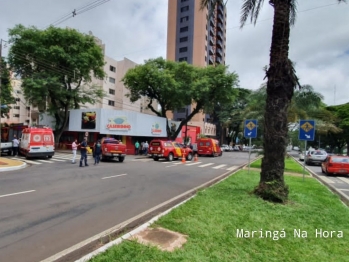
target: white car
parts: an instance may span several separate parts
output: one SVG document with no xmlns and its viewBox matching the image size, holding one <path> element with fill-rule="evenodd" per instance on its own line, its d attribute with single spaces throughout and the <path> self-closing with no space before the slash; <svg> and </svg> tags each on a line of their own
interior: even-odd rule
<svg viewBox="0 0 349 262">
<path fill-rule="evenodd" d="M 308 151 L 303 151 L 299 153 L 299 161 L 304 161 L 305 155 L 306 155 Z"/>
<path fill-rule="evenodd" d="M 293 149 L 295 151 L 299 151 L 300 150 L 298 146 L 294 146 Z"/>
</svg>

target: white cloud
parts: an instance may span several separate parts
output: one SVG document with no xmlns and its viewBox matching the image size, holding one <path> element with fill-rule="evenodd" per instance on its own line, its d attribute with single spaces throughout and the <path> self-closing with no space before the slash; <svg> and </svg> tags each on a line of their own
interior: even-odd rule
<svg viewBox="0 0 349 262">
<path fill-rule="evenodd" d="M 298 1 L 298 13 L 295 26 L 291 29 L 290 46 L 290 59 L 296 63 L 296 70 L 302 84 L 312 85 L 316 91 L 324 95 L 324 102 L 329 105 L 348 102 L 347 94 L 349 87 L 349 36 L 347 27 L 349 23 L 349 4 L 336 4 L 336 0 Z M 112 0 L 95 8 L 71 18 L 58 26 L 75 28 L 84 33 L 91 31 L 106 44 L 106 54 L 118 60 L 126 57 L 138 63 L 142 63 L 146 59 L 162 56 L 166 57 L 167 11 L 167 0 Z M 235 71 L 239 74 L 241 87 L 256 89 L 263 83 L 264 74 L 263 67 L 269 63 L 269 55 L 271 38 L 273 10 L 266 0 L 255 27 L 247 23 L 243 29 L 239 29 L 240 11 L 242 1 L 229 0 L 227 6 L 228 10 L 227 33 L 227 61 L 230 71 Z M 30 0 L 2 0 L 0 14 L 0 38 L 7 40 L 7 29 L 22 22 L 25 26 L 34 25 L 40 28 L 47 26 L 77 8 L 85 6 L 94 1 L 90 0 Z"/>
</svg>

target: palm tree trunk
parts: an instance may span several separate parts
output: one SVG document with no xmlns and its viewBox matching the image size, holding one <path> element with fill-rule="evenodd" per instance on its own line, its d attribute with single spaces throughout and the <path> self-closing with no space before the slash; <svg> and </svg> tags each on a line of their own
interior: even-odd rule
<svg viewBox="0 0 349 262">
<path fill-rule="evenodd" d="M 275 202 L 283 202 L 287 200 L 288 194 L 288 187 L 284 181 L 284 161 L 287 143 L 287 135 L 288 131 L 287 118 L 287 110 L 293 95 L 294 87 L 294 82 L 292 78 L 292 72 L 293 68 L 288 59 L 289 44 L 290 26 L 289 20 L 290 14 L 290 7 L 288 1 L 280 0 L 274 0 L 274 19 L 269 68 L 267 72 L 268 81 L 267 84 L 267 98 L 264 119 L 264 156 L 262 160 L 262 165 L 259 185 L 256 188 L 254 192 L 263 199 Z"/>
</svg>

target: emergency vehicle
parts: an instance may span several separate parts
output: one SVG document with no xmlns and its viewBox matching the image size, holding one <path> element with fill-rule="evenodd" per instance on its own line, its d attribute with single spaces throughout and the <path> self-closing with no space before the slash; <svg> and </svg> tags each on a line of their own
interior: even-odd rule
<svg viewBox="0 0 349 262">
<path fill-rule="evenodd" d="M 22 132 L 21 140 L 20 141 L 19 150 L 20 154 L 24 155 L 27 159 L 33 157 L 46 157 L 51 158 L 54 154 L 55 150 L 54 141 L 54 137 L 52 129 L 47 127 L 37 128 L 39 127 L 28 127 L 30 128 L 25 128 Z"/>
<path fill-rule="evenodd" d="M 201 138 L 197 139 L 197 152 L 199 156 L 203 155 L 216 156 L 222 156 L 222 151 L 219 145 L 219 141 L 215 139 L 209 138 Z"/>
<path fill-rule="evenodd" d="M 168 160 L 168 161 L 172 161 L 175 159 L 181 159 L 184 153 L 186 160 L 191 161 L 193 158 L 193 150 L 188 147 L 180 144 L 176 142 L 170 141 L 154 140 L 150 142 L 149 150 L 148 154 L 150 154 L 154 160 L 158 162 L 159 158 L 164 158 Z"/>
</svg>

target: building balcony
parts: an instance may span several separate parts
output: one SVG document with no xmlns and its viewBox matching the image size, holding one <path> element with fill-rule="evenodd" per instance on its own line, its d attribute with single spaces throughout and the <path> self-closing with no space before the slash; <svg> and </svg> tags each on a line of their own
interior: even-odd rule
<svg viewBox="0 0 349 262">
<path fill-rule="evenodd" d="M 215 35 L 215 32 L 213 27 L 210 27 L 210 35 L 213 36 Z"/>
<path fill-rule="evenodd" d="M 218 48 L 217 48 L 216 52 L 217 56 L 221 57 L 222 59 L 223 55 L 222 49 Z"/>
<path fill-rule="evenodd" d="M 220 4 L 219 3 L 217 10 L 219 11 L 217 12 L 223 15 L 224 13 L 224 9 L 222 5 Z"/>
<path fill-rule="evenodd" d="M 222 33 L 220 32 L 217 33 L 218 39 L 219 37 L 222 41 L 224 38 L 224 37 Z"/>
<path fill-rule="evenodd" d="M 209 41 L 210 45 L 214 45 L 214 38 L 210 36 L 209 39 Z"/>
<path fill-rule="evenodd" d="M 214 50 L 213 47 L 210 46 L 209 49 L 209 54 L 212 55 L 214 54 Z"/>
<path fill-rule="evenodd" d="M 221 40 L 217 40 L 216 44 L 217 44 L 218 47 L 223 48 L 223 42 Z"/>
<path fill-rule="evenodd" d="M 217 29 L 222 32 L 224 31 L 224 27 L 222 23 L 218 23 L 217 25 Z"/>
<path fill-rule="evenodd" d="M 209 56 L 209 63 L 210 65 L 214 64 L 214 57 L 213 56 Z"/>
<path fill-rule="evenodd" d="M 213 16 L 210 18 L 210 25 L 213 26 L 215 25 L 215 20 Z"/>
<path fill-rule="evenodd" d="M 223 23 L 224 23 L 224 19 L 223 15 L 219 14 L 218 17 L 218 21 L 222 22 Z"/>
<path fill-rule="evenodd" d="M 222 64 L 222 60 L 223 62 L 222 58 L 218 57 L 216 57 L 216 63 L 221 64 Z"/>
</svg>

